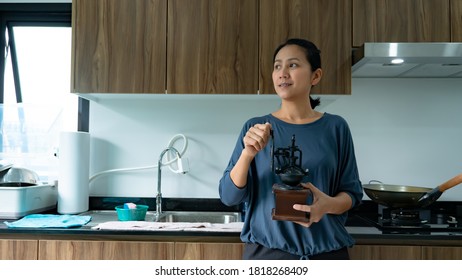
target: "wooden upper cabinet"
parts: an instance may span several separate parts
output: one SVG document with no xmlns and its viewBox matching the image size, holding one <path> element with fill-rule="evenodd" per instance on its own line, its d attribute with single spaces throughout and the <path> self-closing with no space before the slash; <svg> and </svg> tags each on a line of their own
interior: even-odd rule
<svg viewBox="0 0 462 280">
<path fill-rule="evenodd" d="M 450 19 L 449 0 L 353 0 L 353 46 L 358 47 L 367 42 L 450 42 Z"/>
<path fill-rule="evenodd" d="M 258 87 L 258 0 L 169 0 L 168 5 L 167 75 L 167 93 L 234 93 L 245 94 L 250 93 L 257 94 Z"/>
<path fill-rule="evenodd" d="M 259 48 L 260 58 L 259 81 L 260 93 L 266 94 L 275 92 L 272 81 L 273 55 L 275 48 L 289 38 L 297 37 L 309 40 L 316 44 L 321 51 L 321 65 L 324 73 L 321 82 L 313 88 L 313 94 L 351 94 L 351 1 L 319 0 L 260 0 L 260 17 Z"/>
<path fill-rule="evenodd" d="M 167 2 L 163 0 L 119 0 L 115 1 L 107 0 L 73 0 L 72 11 L 72 33 L 72 68 L 71 91 L 78 93 L 140 93 L 165 92 L 166 39 L 166 26 Z"/>
<path fill-rule="evenodd" d="M 454 42 L 462 42 L 462 0 L 450 0 L 451 8 L 450 6 L 451 14 L 451 41 Z"/>
<path fill-rule="evenodd" d="M 321 50 L 323 77 L 321 83 L 313 89 L 313 93 L 328 94 L 351 94 L 351 0 L 342 1 L 330 0 L 125 0 L 74 0 L 72 20 L 73 30 L 71 91 L 77 93 L 188 93 L 209 94 L 234 93 L 241 94 L 274 93 L 271 75 L 273 50 L 289 37 L 301 37 L 313 41 Z"/>
</svg>

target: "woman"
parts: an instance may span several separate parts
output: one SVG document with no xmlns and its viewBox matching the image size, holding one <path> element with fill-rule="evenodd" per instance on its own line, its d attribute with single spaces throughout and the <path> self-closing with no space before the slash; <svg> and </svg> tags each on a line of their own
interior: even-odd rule
<svg viewBox="0 0 462 280">
<path fill-rule="evenodd" d="M 310 95 L 311 89 L 320 82 L 322 76 L 320 52 L 314 44 L 302 39 L 291 39 L 276 48 L 273 59 L 274 65 L 272 76 L 274 87 L 282 102 L 279 110 L 267 115 L 250 119 L 244 125 L 231 158 L 219 185 L 219 191 L 222 202 L 227 205 L 237 205 L 245 202 L 246 212 L 241 238 L 245 245 L 243 259 L 349 259 L 347 248 L 353 245 L 354 241 L 344 227 L 347 217 L 347 211 L 361 202 L 363 193 L 356 162 L 351 134 L 346 121 L 339 116 L 313 110 L 319 103 L 319 99 L 313 99 Z M 290 147 L 292 134 L 296 136 L 297 144 L 303 155 L 302 167 L 309 170 L 301 185 L 312 192 L 312 205 L 293 204 L 293 209 L 310 213 L 310 222 L 273 221 L 271 213 L 275 206 L 272 185 L 281 181 L 271 168 L 271 148 L 268 144 L 271 131 L 274 136 L 274 147 Z"/>
</svg>

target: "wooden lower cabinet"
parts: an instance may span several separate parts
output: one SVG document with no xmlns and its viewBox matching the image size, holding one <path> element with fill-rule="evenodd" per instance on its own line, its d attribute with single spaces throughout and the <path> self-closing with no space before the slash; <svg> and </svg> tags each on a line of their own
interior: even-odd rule
<svg viewBox="0 0 462 280">
<path fill-rule="evenodd" d="M 239 242 L 167 242 L 145 241 L 104 241 L 82 240 L 44 240 L 0 239 L 0 260 L 123 260 L 241 260 L 244 244 Z M 401 245 L 379 245 L 359 244 L 349 249 L 350 259 L 355 260 L 462 260 L 462 246 L 435 246 Z"/>
<path fill-rule="evenodd" d="M 385 245 L 357 245 L 349 249 L 350 257 L 353 260 L 462 260 L 462 247 L 434 246 L 407 246 Z"/>
<path fill-rule="evenodd" d="M 425 246 L 422 250 L 422 259 L 427 260 L 462 260 L 462 247 L 452 247 L 430 246 Z"/>
<path fill-rule="evenodd" d="M 357 245 L 349 249 L 350 256 L 352 260 L 441 260 L 462 260 L 462 247 L 426 246 L 409 246 L 387 245 Z M 242 259 L 244 243 L 208 243 L 186 242 L 177 242 L 175 245 L 175 259 L 180 260 L 238 260 Z"/>
<path fill-rule="evenodd" d="M 175 245 L 175 259 L 180 260 L 238 260 L 242 259 L 242 255 L 244 246 L 243 243 L 203 243 L 181 242 L 177 242 Z"/>
<path fill-rule="evenodd" d="M 42 260 L 170 260 L 174 259 L 174 242 L 149 242 L 127 241 L 88 241 L 66 240 L 41 240 L 39 243 L 39 259 Z"/>
<path fill-rule="evenodd" d="M 38 252 L 38 240 L 13 240 L 5 239 L 0 241 L 0 260 L 37 260 Z"/>
<path fill-rule="evenodd" d="M 354 247 L 349 249 L 350 258 L 353 260 L 420 260 L 422 255 L 422 246 L 402 246 L 380 245 L 355 245 Z"/>
<path fill-rule="evenodd" d="M 182 260 L 238 260 L 242 258 L 243 247 L 243 243 L 211 243 L 189 242 L 154 242 L 150 241 L 146 242 L 132 241 L 89 241 L 67 240 L 41 240 L 39 243 L 39 249 L 38 258 L 41 260 L 171 260 L 175 259 Z"/>
</svg>

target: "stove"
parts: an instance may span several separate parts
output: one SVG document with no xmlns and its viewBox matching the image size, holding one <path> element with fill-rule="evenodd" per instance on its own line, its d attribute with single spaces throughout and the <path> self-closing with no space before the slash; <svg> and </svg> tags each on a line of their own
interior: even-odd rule
<svg viewBox="0 0 462 280">
<path fill-rule="evenodd" d="M 459 203 L 444 203 L 435 207 L 429 208 L 389 208 L 379 205 L 373 213 L 370 208 L 366 211 L 358 211 L 354 215 L 369 226 L 373 226 L 385 233 L 393 234 L 394 233 L 425 234 L 429 234 L 433 232 L 457 232 L 462 233 L 462 205 Z"/>
</svg>

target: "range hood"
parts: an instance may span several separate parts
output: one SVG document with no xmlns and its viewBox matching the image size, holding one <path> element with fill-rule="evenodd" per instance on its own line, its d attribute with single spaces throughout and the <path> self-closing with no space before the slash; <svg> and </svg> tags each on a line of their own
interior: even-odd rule
<svg viewBox="0 0 462 280">
<path fill-rule="evenodd" d="M 357 78 L 368 78 L 372 77 L 389 78 L 395 77 L 402 78 L 462 78 L 462 43 L 365 43 L 362 47 L 353 50 L 353 56 L 352 77 Z M 402 61 L 392 61 L 398 59 Z"/>
</svg>

